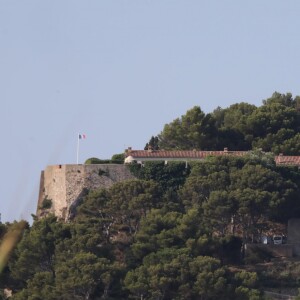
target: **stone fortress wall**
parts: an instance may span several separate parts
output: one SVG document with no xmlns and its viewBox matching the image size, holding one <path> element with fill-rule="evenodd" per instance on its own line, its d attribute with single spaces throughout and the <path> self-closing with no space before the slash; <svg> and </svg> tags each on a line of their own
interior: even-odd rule
<svg viewBox="0 0 300 300">
<path fill-rule="evenodd" d="M 72 165 L 57 165 L 47 166 L 45 170 L 41 172 L 40 188 L 37 211 L 37 216 L 40 217 L 46 214 L 51 213 L 64 220 L 68 220 L 72 213 L 72 209 L 82 198 L 86 190 L 111 187 L 114 183 L 135 178 L 129 171 L 128 166 L 119 164 L 104 164 L 80 165 L 74 164 Z M 45 198 L 52 200 L 52 206 L 48 209 L 41 209 Z"/>
</svg>

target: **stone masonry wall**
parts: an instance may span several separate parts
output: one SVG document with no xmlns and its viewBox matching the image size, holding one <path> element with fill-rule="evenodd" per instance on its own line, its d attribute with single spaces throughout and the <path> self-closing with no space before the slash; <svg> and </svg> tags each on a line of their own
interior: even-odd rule
<svg viewBox="0 0 300 300">
<path fill-rule="evenodd" d="M 65 170 L 65 165 L 57 165 L 53 166 L 47 166 L 45 170 L 41 172 L 40 191 L 39 198 L 38 202 L 37 215 L 40 216 L 45 212 L 39 208 L 42 208 L 43 200 L 46 198 L 52 200 L 52 205 L 51 209 L 48 209 L 47 212 L 56 213 L 61 210 L 64 205 L 63 201 L 66 197 L 66 193 Z"/>
<path fill-rule="evenodd" d="M 102 188 L 108 188 L 115 183 L 134 178 L 126 165 L 114 164 L 102 164 L 100 165 L 61 165 L 47 166 L 45 170 L 41 172 L 40 191 L 37 210 L 37 216 L 40 217 L 49 213 L 53 213 L 61 219 L 67 220 L 72 212 L 72 208 L 76 206 L 79 201 L 83 197 L 86 190 Z M 52 207 L 49 209 L 41 209 L 44 198 L 52 199 Z"/>
</svg>

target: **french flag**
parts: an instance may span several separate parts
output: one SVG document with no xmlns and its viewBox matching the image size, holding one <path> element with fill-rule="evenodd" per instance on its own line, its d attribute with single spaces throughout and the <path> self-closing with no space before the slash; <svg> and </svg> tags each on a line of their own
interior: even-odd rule
<svg viewBox="0 0 300 300">
<path fill-rule="evenodd" d="M 79 134 L 78 138 L 81 139 L 86 139 L 86 135 L 84 134 Z"/>
</svg>

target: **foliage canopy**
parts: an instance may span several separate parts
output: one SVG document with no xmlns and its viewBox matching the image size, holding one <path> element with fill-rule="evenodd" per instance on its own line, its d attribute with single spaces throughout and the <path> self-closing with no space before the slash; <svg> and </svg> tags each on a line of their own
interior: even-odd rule
<svg viewBox="0 0 300 300">
<path fill-rule="evenodd" d="M 243 246 L 247 243 L 258 242 L 263 234 L 272 232 L 272 222 L 286 223 L 290 217 L 300 217 L 300 174 L 297 168 L 276 166 L 272 157 L 264 151 L 300 155 L 300 98 L 274 93 L 271 98 L 265 100 L 260 108 L 246 103 L 235 104 L 226 109 L 218 108 L 210 114 L 206 114 L 198 107 L 194 107 L 181 117 L 166 125 L 158 137 L 152 137 L 146 147 L 154 149 L 186 149 L 219 150 L 227 146 L 232 150 L 249 150 L 260 147 L 263 151 L 251 151 L 244 157 L 210 157 L 204 161 L 190 164 L 157 162 L 145 163 L 143 167 L 136 164 L 130 166 L 137 179 L 117 183 L 108 189 L 91 190 L 77 208 L 74 217 L 68 224 L 51 215 L 39 220 L 35 219 L 32 225 L 23 226 L 19 241 L 0 277 L 0 289 L 8 288 L 13 291 L 13 299 L 193 299 L 264 299 L 261 290 L 264 275 L 240 269 L 249 259 L 244 260 Z M 5 240 L 8 234 L 21 226 L 20 223 L 0 224 L 0 239 Z M 109 162 L 114 163 L 123 162 L 124 154 L 115 154 Z M 85 163 L 105 163 L 92 157 Z M 43 204 L 49 206 L 49 201 Z"/>
</svg>

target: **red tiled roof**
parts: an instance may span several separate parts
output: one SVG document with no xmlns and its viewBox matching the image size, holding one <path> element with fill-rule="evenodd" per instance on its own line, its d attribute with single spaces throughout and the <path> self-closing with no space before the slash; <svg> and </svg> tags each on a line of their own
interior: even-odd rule
<svg viewBox="0 0 300 300">
<path fill-rule="evenodd" d="M 194 158 L 198 159 L 207 157 L 208 156 L 217 156 L 226 155 L 241 156 L 245 155 L 248 151 L 203 151 L 175 150 L 170 150 L 172 151 L 164 150 L 156 150 L 152 151 L 146 150 L 128 150 L 130 151 L 126 152 L 126 157 L 131 156 L 135 158 L 163 158 L 161 159 L 168 158 Z"/>
<path fill-rule="evenodd" d="M 275 161 L 277 165 L 287 165 L 300 166 L 300 156 L 288 156 L 278 155 L 280 156 L 275 156 Z"/>
<path fill-rule="evenodd" d="M 222 156 L 226 155 L 235 156 L 242 156 L 246 155 L 249 151 L 206 151 L 184 150 L 152 150 L 154 151 L 146 150 L 127 150 L 125 154 L 126 157 L 131 156 L 135 159 L 151 158 L 155 159 L 165 159 L 169 158 L 180 159 L 180 158 L 185 159 L 201 159 L 210 156 Z M 274 157 L 275 161 L 277 165 L 287 165 L 300 166 L 300 156 L 286 156 L 280 155 Z"/>
</svg>

